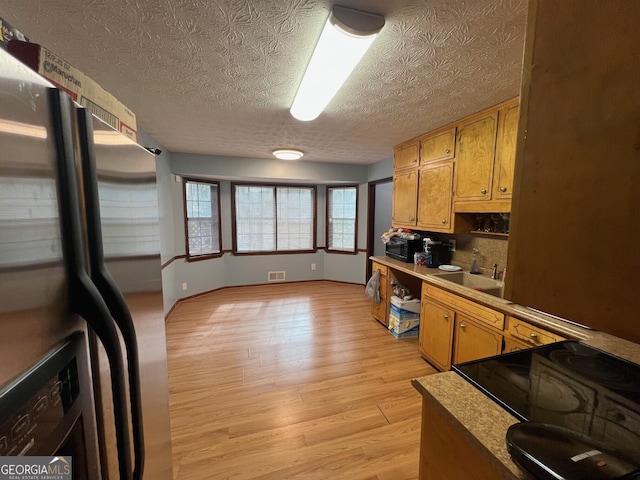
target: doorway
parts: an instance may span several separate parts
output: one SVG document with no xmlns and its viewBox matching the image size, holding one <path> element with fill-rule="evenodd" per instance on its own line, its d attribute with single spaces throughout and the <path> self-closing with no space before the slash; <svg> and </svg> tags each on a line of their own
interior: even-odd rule
<svg viewBox="0 0 640 480">
<path fill-rule="evenodd" d="M 385 256 L 385 250 L 384 245 L 380 239 L 382 234 L 388 230 L 391 226 L 392 206 L 392 193 L 393 187 L 392 178 L 390 177 L 368 183 L 368 211 L 367 234 L 367 259 L 371 256 Z M 367 260 L 366 265 L 366 279 L 368 280 L 371 275 L 371 261 Z"/>
</svg>

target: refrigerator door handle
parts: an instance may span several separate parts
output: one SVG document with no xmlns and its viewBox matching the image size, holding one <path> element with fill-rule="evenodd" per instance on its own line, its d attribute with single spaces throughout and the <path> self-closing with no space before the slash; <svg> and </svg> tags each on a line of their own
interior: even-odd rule
<svg viewBox="0 0 640 480">
<path fill-rule="evenodd" d="M 53 117 L 52 121 L 57 155 L 61 223 L 63 238 L 62 243 L 69 284 L 69 311 L 83 317 L 99 338 L 105 349 L 111 371 L 111 383 L 120 480 L 132 480 L 131 440 L 130 440 L 124 363 L 119 338 L 108 308 L 96 287 L 88 276 L 83 254 L 82 229 L 79 195 L 77 184 L 73 138 L 73 102 L 64 92 L 52 88 L 49 92 L 49 99 Z"/>
<path fill-rule="evenodd" d="M 129 388 L 134 451 L 134 461 L 133 480 L 139 480 L 143 477 L 145 453 L 138 344 L 132 316 L 123 295 L 105 266 L 104 259 L 97 173 L 93 139 L 92 114 L 84 108 L 77 108 L 77 115 L 82 167 L 82 174 L 90 269 L 90 277 L 104 299 L 111 315 L 120 331 L 124 341 L 127 358 Z"/>
</svg>

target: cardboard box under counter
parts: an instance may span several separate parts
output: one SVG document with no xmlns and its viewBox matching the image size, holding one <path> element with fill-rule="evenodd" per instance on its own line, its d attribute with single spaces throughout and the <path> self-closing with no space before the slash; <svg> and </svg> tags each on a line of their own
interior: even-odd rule
<svg viewBox="0 0 640 480">
<path fill-rule="evenodd" d="M 408 300 L 404 300 L 399 297 L 394 295 L 390 298 L 392 308 L 395 306 L 397 309 L 419 314 L 421 303 L 419 298 L 415 298 Z"/>
</svg>

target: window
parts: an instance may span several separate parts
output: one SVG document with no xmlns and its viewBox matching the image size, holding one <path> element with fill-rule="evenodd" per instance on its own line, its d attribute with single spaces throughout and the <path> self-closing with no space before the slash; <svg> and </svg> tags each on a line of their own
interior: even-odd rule
<svg viewBox="0 0 640 480">
<path fill-rule="evenodd" d="M 188 180 L 183 181 L 185 207 L 187 259 L 208 257 L 221 254 L 221 239 L 219 199 L 219 184 L 215 182 Z"/>
<path fill-rule="evenodd" d="M 315 187 L 297 186 L 278 186 L 233 184 L 234 216 L 234 251 L 238 253 L 315 251 L 315 203 L 316 191 Z"/>
<path fill-rule="evenodd" d="M 327 226 L 326 230 L 327 234 L 326 246 L 328 251 L 357 252 L 357 208 L 358 186 L 345 186 L 343 187 L 327 187 Z"/>
</svg>

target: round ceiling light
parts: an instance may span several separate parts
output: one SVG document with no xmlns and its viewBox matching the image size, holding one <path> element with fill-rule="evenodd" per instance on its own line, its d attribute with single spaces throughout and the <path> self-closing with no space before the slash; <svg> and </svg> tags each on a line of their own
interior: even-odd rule
<svg viewBox="0 0 640 480">
<path fill-rule="evenodd" d="M 275 157 L 282 160 L 298 160 L 303 156 L 303 152 L 298 150 L 290 149 L 279 149 L 272 152 Z"/>
</svg>

